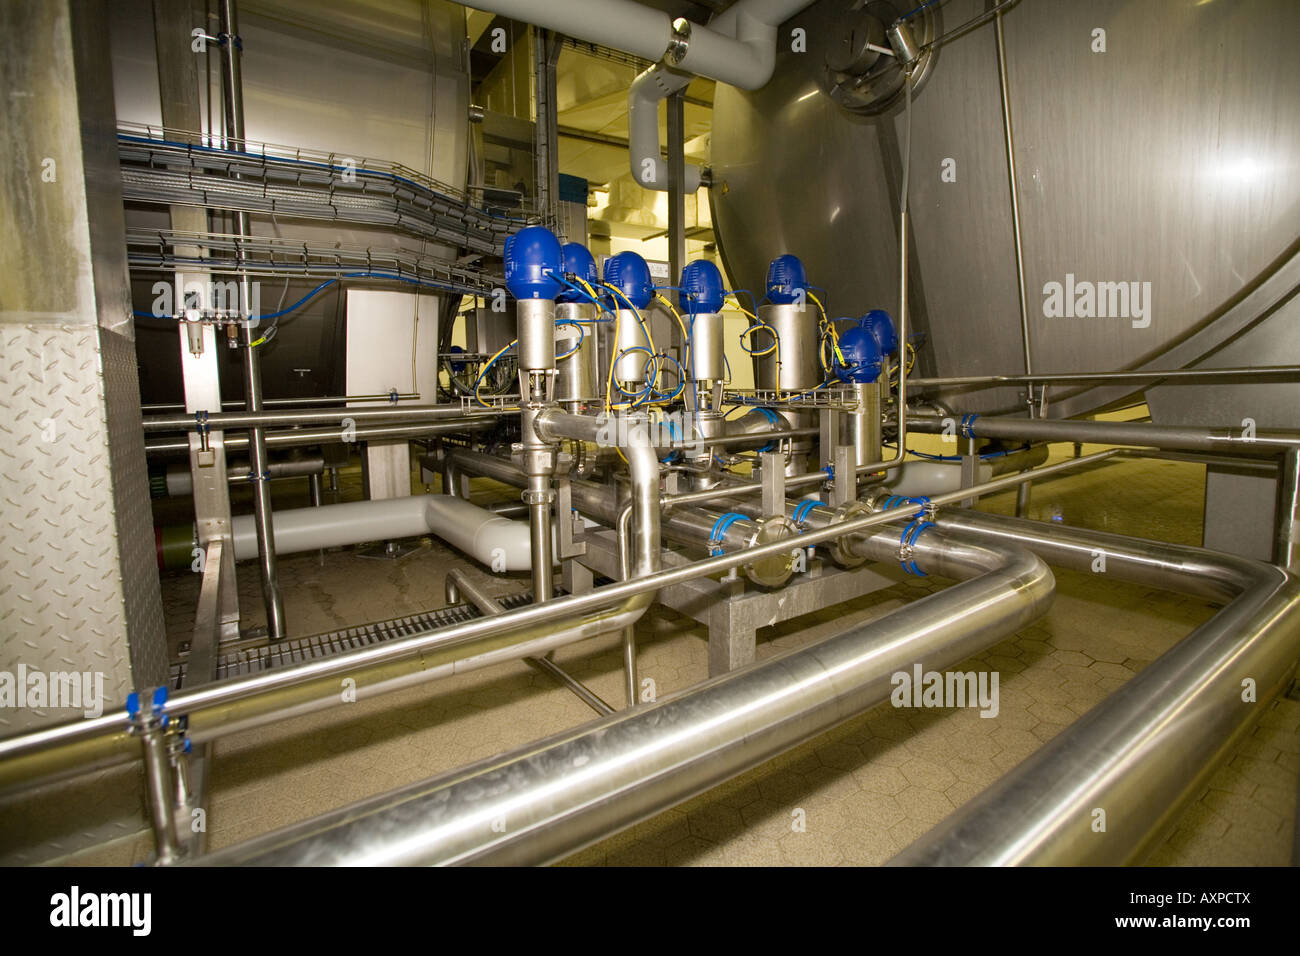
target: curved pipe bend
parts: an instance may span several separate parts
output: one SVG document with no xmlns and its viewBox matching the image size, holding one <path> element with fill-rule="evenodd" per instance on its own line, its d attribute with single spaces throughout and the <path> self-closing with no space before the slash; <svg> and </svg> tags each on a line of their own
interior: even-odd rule
<svg viewBox="0 0 1300 956">
<path fill-rule="evenodd" d="M 1272 699 L 1290 685 L 1300 653 L 1300 589 L 1297 580 L 1280 568 L 1249 559 L 1188 547 L 966 511 L 941 512 L 938 527 L 996 542 L 1015 541 L 1051 563 L 1090 572 L 1099 553 L 1105 554 L 1105 573 L 1124 579 L 1227 602 L 1224 608 L 1021 764 L 891 861 L 891 865 L 1110 865 L 1140 862 L 1176 820 L 1183 806 L 1202 789 L 1217 765 Z M 1094 830 L 1098 809 L 1105 811 L 1105 832 Z M 1254 689 L 1253 700 L 1244 693 L 1247 680 Z"/>
<path fill-rule="evenodd" d="M 550 862 L 717 785 L 890 697 L 893 675 L 919 664 L 932 669 L 954 665 L 1034 620 L 1048 608 L 1055 587 L 1052 574 L 1041 560 L 1021 549 L 931 531 L 921 536 L 914 554 L 924 568 L 969 579 L 812 646 L 743 668 L 661 701 L 607 717 L 506 754 L 202 858 L 208 864 L 307 865 L 468 863 L 514 865 Z M 875 554 L 896 556 L 899 527 L 873 534 L 867 545 Z"/>
</svg>

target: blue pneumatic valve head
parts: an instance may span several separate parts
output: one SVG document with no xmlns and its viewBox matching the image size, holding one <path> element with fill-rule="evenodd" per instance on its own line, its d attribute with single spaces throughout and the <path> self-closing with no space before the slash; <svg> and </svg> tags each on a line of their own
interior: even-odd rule
<svg viewBox="0 0 1300 956">
<path fill-rule="evenodd" d="M 504 251 L 506 287 L 516 299 L 555 299 L 564 287 L 555 276 L 562 271 L 563 257 L 559 241 L 554 234 L 544 227 L 532 225 L 507 238 Z"/>
<path fill-rule="evenodd" d="M 870 383 L 878 380 L 881 372 L 883 357 L 878 341 L 872 333 L 871 329 L 860 323 L 839 336 L 839 354 L 843 356 L 842 363 L 838 355 L 835 360 L 834 372 L 840 381 L 848 383 Z"/>
<path fill-rule="evenodd" d="M 876 341 L 881 355 L 890 355 L 896 352 L 899 344 L 896 330 L 892 318 L 886 311 L 877 309 L 869 312 L 859 320 L 859 326 L 868 331 Z"/>
<path fill-rule="evenodd" d="M 594 288 L 599 281 L 595 259 L 586 247 L 580 243 L 572 242 L 562 246 L 562 269 L 565 274 L 575 276 Z M 575 289 L 565 286 L 564 290 L 556 297 L 558 302 L 570 302 L 587 301 L 585 297 Z"/>
<path fill-rule="evenodd" d="M 604 280 L 606 284 L 614 286 L 622 293 L 622 297 L 614 296 L 614 308 L 619 309 L 625 308 L 628 301 L 638 310 L 648 306 L 653 296 L 653 285 L 649 268 L 645 260 L 635 252 L 625 251 L 613 256 L 606 260 L 604 268 Z M 622 299 L 626 296 L 627 302 Z"/>
<path fill-rule="evenodd" d="M 683 269 L 681 277 L 681 290 L 687 296 L 686 307 L 692 314 L 711 314 L 719 312 L 722 308 L 724 293 L 722 276 L 716 265 L 706 260 L 694 260 Z"/>
<path fill-rule="evenodd" d="M 787 304 L 803 301 L 807 284 L 806 272 L 803 264 L 795 255 L 785 254 L 774 259 L 769 265 L 766 282 L 766 298 L 774 304 Z"/>
</svg>

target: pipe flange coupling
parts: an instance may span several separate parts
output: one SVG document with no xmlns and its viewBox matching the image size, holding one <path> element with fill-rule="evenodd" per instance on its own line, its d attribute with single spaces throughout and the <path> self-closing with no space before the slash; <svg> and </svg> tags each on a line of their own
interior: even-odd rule
<svg viewBox="0 0 1300 956">
<path fill-rule="evenodd" d="M 544 491 L 536 490 L 525 490 L 521 492 L 521 500 L 525 503 L 530 505 L 539 504 L 552 504 L 557 496 L 553 489 L 548 489 Z"/>
<path fill-rule="evenodd" d="M 883 504 L 886 499 L 894 494 L 889 488 L 880 485 L 870 487 L 860 495 L 858 499 L 865 507 L 868 513 L 875 513 L 884 510 Z"/>
<path fill-rule="evenodd" d="M 773 516 L 754 520 L 757 529 L 749 542 L 750 547 L 792 538 L 792 547 L 790 551 L 760 559 L 744 567 L 744 571 L 749 580 L 763 587 L 774 588 L 784 585 L 793 573 L 796 545 L 793 539 L 798 536 L 798 529 L 787 516 Z"/>
<path fill-rule="evenodd" d="M 854 568 L 862 565 L 867 559 L 865 555 L 859 555 L 855 550 L 852 543 L 852 535 L 846 534 L 834 539 L 827 544 L 833 561 L 842 568 Z M 860 501 L 852 501 L 838 507 L 832 520 L 836 524 L 860 518 L 872 513 L 872 509 Z"/>
<path fill-rule="evenodd" d="M 675 18 L 672 23 L 672 32 L 670 41 L 665 51 L 664 58 L 670 65 L 676 66 L 680 65 L 688 53 L 691 34 L 691 22 L 683 18 Z"/>
</svg>

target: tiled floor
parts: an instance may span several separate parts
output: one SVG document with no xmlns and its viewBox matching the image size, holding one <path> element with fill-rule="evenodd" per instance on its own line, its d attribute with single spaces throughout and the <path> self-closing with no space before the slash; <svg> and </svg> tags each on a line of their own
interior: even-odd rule
<svg viewBox="0 0 1300 956">
<path fill-rule="evenodd" d="M 1215 612 L 1204 602 L 1089 575 L 1060 571 L 1056 601 L 1047 616 L 958 669 L 991 668 L 1000 673 L 1001 709 L 996 719 L 981 719 L 974 710 L 900 711 L 885 704 L 719 788 L 574 855 L 569 864 L 877 864 L 886 860 L 1035 750 Z M 594 713 L 567 691 L 518 662 L 292 720 L 223 740 L 217 749 L 208 815 L 211 847 L 217 848 L 591 720 Z M 1285 864 L 1290 859 L 1300 752 L 1300 702 L 1285 699 L 1272 706 L 1151 858 L 1158 864 Z M 372 561 L 348 552 L 292 556 L 280 560 L 287 615 L 295 634 L 313 633 L 440 606 L 444 572 L 465 561 L 435 540 L 401 562 Z M 1199 543 L 1203 468 L 1187 463 L 1129 461 L 1047 482 L 1035 489 L 1031 516 L 1170 541 Z M 704 632 L 694 621 L 665 612 L 650 615 L 638 628 L 641 674 L 655 679 L 660 696 L 689 686 L 708 673 Z M 943 585 L 897 573 L 892 588 L 760 633 L 760 659 L 888 612 Z M 622 703 L 619 649 L 613 636 L 559 650 L 557 660 L 611 703 Z M 164 581 L 170 634 L 182 640 L 191 624 L 196 582 L 183 574 Z M 147 859 L 150 841 L 138 837 L 81 856 L 83 862 L 116 863 Z M 245 564 L 239 577 L 246 624 L 258 623 L 261 612 L 256 570 Z M 499 594 L 527 587 L 524 578 L 473 571 Z M 982 509 L 1009 514 L 1015 499 L 1011 493 L 986 500 Z M 1070 446 L 1057 446 L 1054 459 L 1071 453 Z"/>
</svg>

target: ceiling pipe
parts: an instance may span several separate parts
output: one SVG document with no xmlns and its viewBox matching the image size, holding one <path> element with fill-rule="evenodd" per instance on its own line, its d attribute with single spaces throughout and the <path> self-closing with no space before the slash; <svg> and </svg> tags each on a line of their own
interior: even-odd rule
<svg viewBox="0 0 1300 956">
<path fill-rule="evenodd" d="M 634 54 L 657 63 L 637 77 L 629 91 L 629 161 L 633 177 L 643 188 L 665 191 L 669 188 L 667 166 L 659 151 L 658 102 L 683 89 L 696 74 L 751 91 L 766 85 L 775 70 L 777 26 L 810 4 L 811 0 L 741 0 L 705 26 L 626 0 L 553 0 L 541 5 L 532 0 L 475 0 L 475 7 L 587 41 Z M 684 189 L 688 193 L 696 191 L 701 183 L 701 171 L 698 165 L 686 165 Z"/>
</svg>

